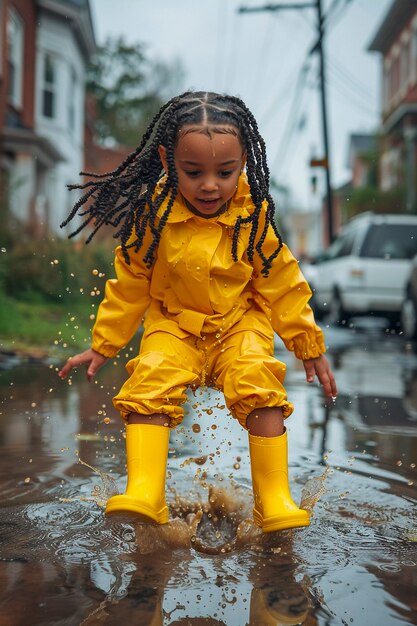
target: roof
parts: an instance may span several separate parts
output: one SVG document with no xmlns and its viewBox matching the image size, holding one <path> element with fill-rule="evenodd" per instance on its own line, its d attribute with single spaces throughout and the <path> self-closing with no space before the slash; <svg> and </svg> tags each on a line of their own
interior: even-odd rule
<svg viewBox="0 0 417 626">
<path fill-rule="evenodd" d="M 369 51 L 374 51 L 384 53 L 388 50 L 409 21 L 411 17 L 417 13 L 417 5 L 416 0 L 393 0 L 393 1 L 377 31 L 368 48 Z"/>
<path fill-rule="evenodd" d="M 349 180 L 337 187 L 333 188 L 333 192 L 337 195 L 344 193 L 352 189 L 352 182 L 353 181 Z"/>
<path fill-rule="evenodd" d="M 82 48 L 83 52 L 87 58 L 96 52 L 96 44 L 93 24 L 89 0 L 36 0 L 36 4 L 42 9 L 66 21 L 72 23 L 75 34 Z"/>
<path fill-rule="evenodd" d="M 350 139 L 348 153 L 347 164 L 349 168 L 352 168 L 354 159 L 356 155 L 364 154 L 375 151 L 377 146 L 375 134 L 358 133 L 354 133 L 350 135 Z"/>
<path fill-rule="evenodd" d="M 376 148 L 376 139 L 375 134 L 363 133 L 352 133 L 350 136 L 350 142 L 351 148 L 361 153 L 363 152 L 370 151 Z"/>
<path fill-rule="evenodd" d="M 31 129 L 12 127 L 5 127 L 0 130 L 0 140 L 5 151 L 17 152 L 28 151 L 46 167 L 50 168 L 57 163 L 65 160 L 64 156 L 55 145 L 46 138 L 37 134 Z"/>
</svg>

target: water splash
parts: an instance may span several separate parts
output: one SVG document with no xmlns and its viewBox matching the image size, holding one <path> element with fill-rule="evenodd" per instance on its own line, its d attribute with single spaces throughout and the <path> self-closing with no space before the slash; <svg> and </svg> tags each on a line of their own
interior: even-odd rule
<svg viewBox="0 0 417 626">
<path fill-rule="evenodd" d="M 156 525 L 140 522 L 129 516 L 125 521 L 134 526 L 137 548 L 142 555 L 163 549 L 191 548 L 201 553 L 213 555 L 229 553 L 234 550 L 267 542 L 266 534 L 254 524 L 252 517 L 253 498 L 251 489 L 231 482 L 226 488 L 215 484 L 208 484 L 202 477 L 200 483 L 204 490 L 203 494 L 193 493 L 186 496 L 179 495 L 175 489 L 171 488 L 172 499 L 169 503 L 170 521 L 165 525 Z M 104 507 L 109 498 L 118 493 L 116 482 L 112 476 L 78 458 L 79 462 L 101 477 L 101 485 L 95 485 L 91 498 L 99 507 Z M 315 505 L 326 491 L 325 483 L 331 469 L 327 468 L 323 474 L 309 479 L 302 492 L 301 507 L 312 513 Z M 203 457 L 187 459 L 189 463 L 193 462 L 200 464 Z M 120 519 L 113 521 L 107 523 L 120 523 Z"/>
<path fill-rule="evenodd" d="M 84 461 L 80 458 L 78 458 L 79 463 L 87 467 L 100 476 L 102 483 L 94 486 L 93 492 L 91 494 L 93 501 L 95 501 L 98 506 L 104 508 L 109 498 L 119 493 L 116 482 L 113 477 L 99 469 L 92 466 Z"/>
<path fill-rule="evenodd" d="M 320 499 L 327 491 L 325 484 L 331 472 L 331 468 L 327 466 L 325 470 L 321 475 L 310 478 L 304 486 L 302 491 L 300 507 L 306 510 L 312 515 L 315 506 Z"/>
</svg>

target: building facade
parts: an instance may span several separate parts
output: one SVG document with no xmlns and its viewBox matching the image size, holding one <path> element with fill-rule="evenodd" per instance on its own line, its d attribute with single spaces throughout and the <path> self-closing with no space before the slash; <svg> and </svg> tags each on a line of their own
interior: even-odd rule
<svg viewBox="0 0 417 626">
<path fill-rule="evenodd" d="M 65 186 L 79 179 L 79 173 L 84 167 L 84 140 L 85 76 L 86 66 L 95 49 L 95 40 L 88 0 L 0 0 L 0 167 L 3 189 L 2 202 L 7 204 L 8 213 L 30 236 L 41 236 L 46 233 L 60 233 L 59 225 L 75 200 Z"/>
<path fill-rule="evenodd" d="M 379 185 L 382 191 L 403 190 L 404 196 L 404 212 L 417 212 L 417 85 L 417 3 L 413 0 L 393 0 L 369 47 L 370 51 L 381 53 L 382 59 L 382 98 L 381 143 Z"/>
</svg>

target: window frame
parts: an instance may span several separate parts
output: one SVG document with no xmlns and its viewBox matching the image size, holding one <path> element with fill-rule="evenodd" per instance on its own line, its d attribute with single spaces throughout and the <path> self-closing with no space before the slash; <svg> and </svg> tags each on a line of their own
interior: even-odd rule
<svg viewBox="0 0 417 626">
<path fill-rule="evenodd" d="M 72 64 L 69 67 L 69 78 L 68 91 L 67 114 L 67 119 L 68 129 L 70 133 L 75 134 L 77 129 L 77 101 L 78 79 L 76 70 Z"/>
<path fill-rule="evenodd" d="M 43 56 L 42 65 L 41 88 L 41 113 L 43 119 L 50 120 L 57 120 L 57 114 L 57 58 L 52 52 L 46 51 Z M 50 82 L 47 77 L 47 64 L 49 60 L 51 61 L 52 75 L 52 79 Z M 50 110 L 51 114 L 46 114 L 46 107 L 47 101 L 45 96 L 50 95 Z"/>
<path fill-rule="evenodd" d="M 14 7 L 8 7 L 7 15 L 6 38 L 6 49 L 8 69 L 7 90 L 7 101 L 17 109 L 21 109 L 23 104 L 23 78 L 24 56 L 24 21 Z"/>
</svg>

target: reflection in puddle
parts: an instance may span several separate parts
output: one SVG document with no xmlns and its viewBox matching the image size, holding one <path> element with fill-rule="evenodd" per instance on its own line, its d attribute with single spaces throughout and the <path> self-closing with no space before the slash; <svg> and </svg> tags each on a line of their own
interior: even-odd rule
<svg viewBox="0 0 417 626">
<path fill-rule="evenodd" d="M 325 407 L 318 390 L 305 385 L 303 372 L 296 366 L 289 368 L 288 388 L 298 412 L 288 423 L 290 476 L 294 498 L 313 513 L 310 528 L 264 535 L 252 522 L 252 497 L 246 435 L 227 414 L 219 396 L 209 391 L 190 396 L 187 420 L 170 437 L 167 490 L 171 521 L 165 526 L 149 526 L 124 517 L 104 518 L 103 507 L 109 496 L 124 489 L 126 479 L 123 429 L 110 400 L 123 368 L 115 366 L 105 370 L 99 384 L 89 386 L 80 375 L 68 386 L 57 382 L 53 367 L 17 367 L 0 373 L 1 404 L 0 409 L 0 541 L 1 625 L 52 624 L 84 625 L 131 623 L 153 626 L 198 625 L 255 626 L 287 624 L 317 626 L 377 624 L 383 626 L 417 624 L 415 598 L 417 579 L 416 469 L 417 449 L 417 367 L 399 341 L 352 342 L 350 337 L 334 356 L 341 396 L 334 406 Z"/>
</svg>

